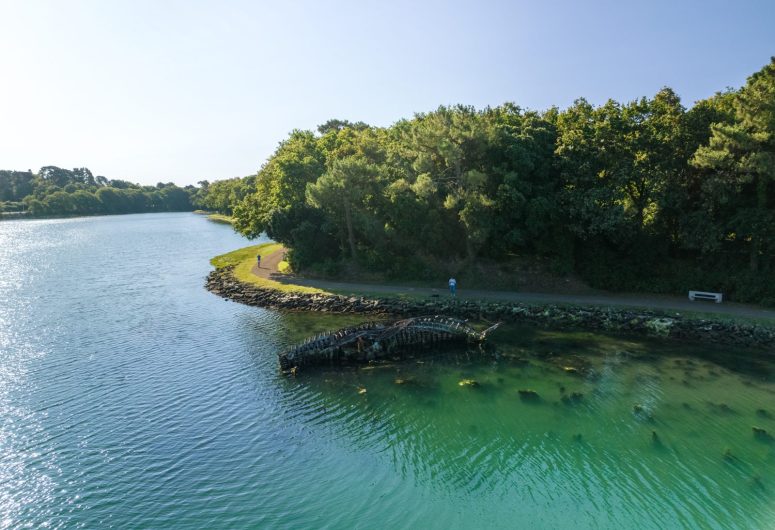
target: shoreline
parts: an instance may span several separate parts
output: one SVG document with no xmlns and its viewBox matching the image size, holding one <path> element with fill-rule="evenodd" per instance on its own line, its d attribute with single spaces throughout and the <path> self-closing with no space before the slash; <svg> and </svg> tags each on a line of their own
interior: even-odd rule
<svg viewBox="0 0 775 530">
<path fill-rule="evenodd" d="M 234 265 L 227 265 L 209 272 L 204 287 L 220 297 L 247 305 L 283 311 L 406 317 L 439 314 L 470 320 L 527 324 L 556 329 L 574 329 L 638 335 L 647 337 L 775 350 L 775 327 L 736 323 L 719 320 L 690 318 L 658 311 L 596 306 L 566 306 L 554 304 L 528 304 L 521 302 L 510 302 L 437 298 L 405 300 L 394 297 L 347 296 L 322 292 L 313 293 L 287 292 L 245 283 L 234 276 Z"/>
</svg>

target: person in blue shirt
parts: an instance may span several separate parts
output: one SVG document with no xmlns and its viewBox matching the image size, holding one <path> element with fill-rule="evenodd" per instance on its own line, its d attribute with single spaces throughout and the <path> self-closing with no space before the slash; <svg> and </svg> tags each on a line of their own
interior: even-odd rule
<svg viewBox="0 0 775 530">
<path fill-rule="evenodd" d="M 451 277 L 448 282 L 451 296 L 456 296 L 456 287 L 457 283 L 455 279 Z"/>
</svg>

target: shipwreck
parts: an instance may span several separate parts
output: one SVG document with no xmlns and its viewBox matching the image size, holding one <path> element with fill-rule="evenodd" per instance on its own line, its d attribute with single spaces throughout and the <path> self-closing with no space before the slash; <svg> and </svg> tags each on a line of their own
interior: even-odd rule
<svg viewBox="0 0 775 530">
<path fill-rule="evenodd" d="M 466 321 L 438 315 L 409 318 L 390 322 L 369 322 L 357 326 L 345 328 L 315 336 L 279 355 L 280 369 L 294 371 L 303 366 L 356 364 L 430 350 L 437 345 L 457 343 L 482 344 L 489 333 L 496 329 L 500 323 L 495 324 L 482 331 L 475 330 Z"/>
</svg>

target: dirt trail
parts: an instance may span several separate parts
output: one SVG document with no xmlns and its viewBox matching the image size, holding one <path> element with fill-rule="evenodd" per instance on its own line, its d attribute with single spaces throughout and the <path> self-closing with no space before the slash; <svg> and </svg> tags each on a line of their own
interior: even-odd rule
<svg viewBox="0 0 775 530">
<path fill-rule="evenodd" d="M 532 303 L 562 303 L 578 305 L 613 306 L 632 307 L 680 312 L 687 311 L 775 320 L 775 311 L 751 305 L 734 303 L 692 302 L 687 299 L 670 296 L 608 293 L 593 295 L 571 295 L 506 291 L 468 290 L 464 286 L 458 285 L 457 297 L 463 299 L 480 299 Z M 299 285 L 355 294 L 371 293 L 425 295 L 431 297 L 443 297 L 450 296 L 445 285 L 438 288 L 426 287 L 410 287 L 394 285 L 353 283 L 311 279 L 279 273 L 277 269 L 279 262 L 283 260 L 286 250 L 284 248 L 262 258 L 261 267 L 254 265 L 252 272 L 260 277 L 271 279 L 282 283 Z"/>
<path fill-rule="evenodd" d="M 285 247 L 268 255 L 262 256 L 260 268 L 256 262 L 251 271 L 255 275 L 264 278 L 281 281 L 280 277 L 285 276 L 279 273 L 278 268 L 279 263 L 283 261 L 286 251 Z M 285 283 L 292 283 L 286 281 Z"/>
</svg>

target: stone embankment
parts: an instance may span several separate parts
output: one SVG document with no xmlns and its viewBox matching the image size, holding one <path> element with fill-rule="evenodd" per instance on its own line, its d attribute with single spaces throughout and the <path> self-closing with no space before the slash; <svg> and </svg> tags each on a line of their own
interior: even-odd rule
<svg viewBox="0 0 775 530">
<path fill-rule="evenodd" d="M 403 300 L 392 298 L 369 298 L 328 294 L 300 294 L 260 288 L 240 282 L 234 278 L 231 266 L 211 271 L 206 281 L 206 289 L 222 297 L 248 305 L 287 311 L 303 311 L 408 317 L 433 314 L 441 314 L 464 319 L 497 322 L 525 323 L 558 329 L 576 329 L 636 334 L 674 339 L 770 349 L 775 354 L 775 328 L 722 321 L 688 318 L 651 311 L 604 307 L 587 307 L 544 305 L 530 305 L 514 302 L 462 300 L 446 298 L 430 298 L 423 300 Z"/>
</svg>

